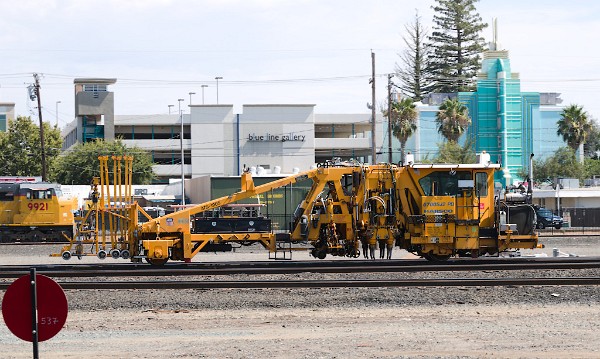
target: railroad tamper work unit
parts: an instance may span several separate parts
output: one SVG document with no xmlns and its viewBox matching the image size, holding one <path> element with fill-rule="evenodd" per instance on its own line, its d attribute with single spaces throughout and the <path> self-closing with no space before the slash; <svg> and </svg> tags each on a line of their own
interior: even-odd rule
<svg viewBox="0 0 600 359">
<path fill-rule="evenodd" d="M 109 249 L 114 257 L 123 252 L 134 261 L 146 260 L 153 264 L 163 264 L 170 260 L 188 261 L 208 246 L 236 243 L 249 244 L 258 242 L 271 252 L 283 251 L 283 243 L 307 243 L 312 245 L 311 254 L 322 259 L 328 255 L 354 257 L 365 256 L 375 259 L 375 249 L 380 246 L 379 258 L 390 258 L 394 245 L 430 260 L 444 260 L 454 255 L 475 257 L 486 254 L 494 255 L 507 250 L 538 247 L 535 211 L 531 204 L 531 192 L 498 191 L 494 186 L 494 174 L 501 166 L 489 162 L 489 157 L 482 156 L 479 164 L 413 164 L 402 166 L 391 164 L 366 165 L 348 162 L 328 162 L 314 169 L 255 187 L 250 172 L 241 175 L 241 191 L 160 217 L 138 224 L 138 216 L 145 212 L 135 203 L 121 201 L 119 207 L 104 205 L 96 211 L 118 219 L 119 224 L 111 230 L 98 230 L 97 220 L 84 231 L 80 231 L 62 251 L 63 258 L 70 257 L 73 246 L 83 243 L 96 243 L 95 248 Z M 275 234 L 268 218 L 241 214 L 229 217 L 231 226 L 222 226 L 226 218 L 210 217 L 215 210 L 278 188 L 292 185 L 301 181 L 312 181 L 312 187 L 295 211 L 290 232 Z M 92 237 L 94 233 L 114 232 L 118 229 L 122 231 L 107 244 L 105 238 Z M 89 255 L 78 251 L 77 255 Z M 215 228 L 211 229 L 208 220 Z"/>
</svg>

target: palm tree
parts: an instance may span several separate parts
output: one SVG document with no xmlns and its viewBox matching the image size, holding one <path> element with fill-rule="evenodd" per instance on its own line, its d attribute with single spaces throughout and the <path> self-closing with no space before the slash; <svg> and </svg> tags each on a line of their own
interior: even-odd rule
<svg viewBox="0 0 600 359">
<path fill-rule="evenodd" d="M 592 128 L 592 124 L 588 116 L 587 112 L 584 111 L 583 107 L 572 104 L 562 110 L 561 118 L 557 123 L 558 128 L 557 131 L 557 135 L 562 136 L 563 140 L 567 143 L 567 145 L 575 151 L 585 142 Z"/>
<path fill-rule="evenodd" d="M 456 98 L 452 99 L 447 99 L 440 105 L 438 113 L 436 115 L 436 123 L 438 126 L 438 132 L 449 141 L 457 142 L 460 137 L 465 131 L 471 123 L 471 119 L 469 116 L 467 107 Z"/>
<path fill-rule="evenodd" d="M 416 120 L 418 116 L 418 111 L 416 110 L 416 106 L 411 98 L 405 98 L 392 104 L 391 111 L 392 133 L 399 141 L 401 145 L 401 163 L 404 163 L 405 153 L 405 146 L 407 141 L 410 137 L 417 129 Z"/>
</svg>

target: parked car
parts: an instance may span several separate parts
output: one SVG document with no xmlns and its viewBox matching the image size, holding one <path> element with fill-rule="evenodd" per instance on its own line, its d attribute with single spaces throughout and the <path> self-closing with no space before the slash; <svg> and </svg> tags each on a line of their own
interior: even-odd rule
<svg viewBox="0 0 600 359">
<path fill-rule="evenodd" d="M 553 227 L 559 230 L 563 225 L 564 220 L 559 216 L 553 214 L 549 209 L 542 207 L 536 207 L 537 223 L 537 229 L 543 229 L 547 227 Z"/>
</svg>

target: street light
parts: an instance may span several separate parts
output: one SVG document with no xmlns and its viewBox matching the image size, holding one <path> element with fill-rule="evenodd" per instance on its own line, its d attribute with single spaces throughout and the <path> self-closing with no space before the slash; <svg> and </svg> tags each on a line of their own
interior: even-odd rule
<svg viewBox="0 0 600 359">
<path fill-rule="evenodd" d="M 189 92 L 190 100 L 189 104 L 191 107 L 192 103 L 192 95 L 194 95 L 197 93 L 193 92 Z"/>
<path fill-rule="evenodd" d="M 175 106 L 173 105 L 168 105 L 169 112 L 169 116 L 171 113 L 171 108 Z"/>
<path fill-rule="evenodd" d="M 58 110 L 58 104 L 62 103 L 60 102 L 62 101 L 56 101 L 56 124 L 57 128 L 59 127 L 59 123 Z"/>
<path fill-rule="evenodd" d="M 185 180 L 184 173 L 184 163 L 185 165 L 184 156 L 183 141 L 184 133 L 183 118 L 181 110 L 181 102 L 185 101 L 183 100 L 185 99 L 178 99 L 179 108 L 179 112 L 181 128 L 180 136 L 181 158 L 181 189 L 182 195 L 181 204 L 185 206 L 185 195 L 184 178 Z"/>
<path fill-rule="evenodd" d="M 217 76 L 216 78 L 215 76 L 216 84 L 216 94 L 217 104 L 219 104 L 219 94 L 218 87 L 220 78 L 221 79 L 223 79 L 223 77 Z"/>
<path fill-rule="evenodd" d="M 202 102 L 203 106 L 205 104 L 204 99 L 204 89 L 209 86 L 207 85 L 203 84 L 205 85 L 201 85 L 202 91 Z"/>
</svg>

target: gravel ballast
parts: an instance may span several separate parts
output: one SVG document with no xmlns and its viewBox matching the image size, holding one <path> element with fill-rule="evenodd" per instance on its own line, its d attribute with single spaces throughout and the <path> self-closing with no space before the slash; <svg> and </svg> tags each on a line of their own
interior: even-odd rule
<svg viewBox="0 0 600 359">
<path fill-rule="evenodd" d="M 504 287 L 459 287 L 288 289 L 166 290 L 92 290 L 66 291 L 70 310 L 66 326 L 57 336 L 40 345 L 40 357 L 45 358 L 196 358 L 350 358 L 599 358 L 600 351 L 600 286 L 530 287 Z M 316 274 L 303 273 L 287 277 L 294 279 L 373 278 L 377 279 L 488 276 L 510 277 L 531 276 L 530 271 L 489 271 L 485 273 L 457 272 L 430 273 Z M 62 263 L 62 259 L 46 257 L 60 246 L 0 246 L 0 264 Z M 560 248 L 561 252 L 582 255 L 600 255 L 597 236 L 576 239 L 552 238 L 545 249 L 524 251 L 524 255 L 551 255 L 553 246 Z M 0 325 L 1 358 L 31 358 L 31 345 L 14 337 L 4 325 Z M 200 254 L 195 261 L 266 260 L 267 254 L 255 246 L 238 253 Z M 548 270 L 535 273 L 536 277 L 572 276 L 571 270 Z M 575 272 L 580 276 L 599 276 L 599 270 L 589 269 Z M 229 277 L 213 276 L 211 280 L 249 278 L 244 275 Z M 309 259 L 305 253 L 294 253 L 296 259 Z M 81 264 L 98 261 L 91 257 L 82 259 Z M 408 255 L 397 250 L 395 257 L 399 258 Z"/>
</svg>

